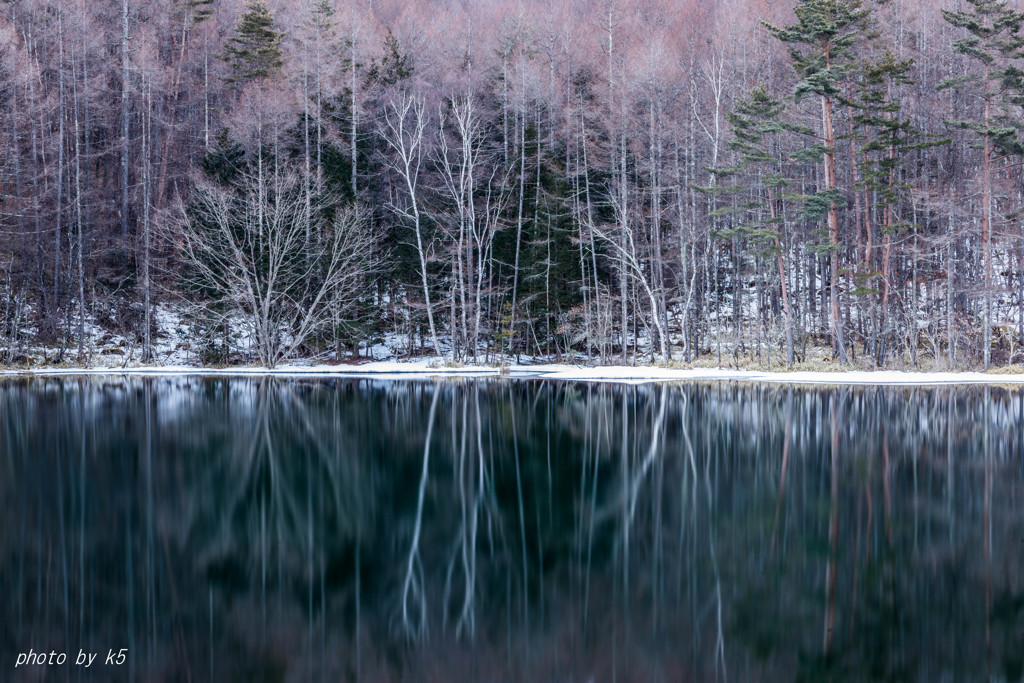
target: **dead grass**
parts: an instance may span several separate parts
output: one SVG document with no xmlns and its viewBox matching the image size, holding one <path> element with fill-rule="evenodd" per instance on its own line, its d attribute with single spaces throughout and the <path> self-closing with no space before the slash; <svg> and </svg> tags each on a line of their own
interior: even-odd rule
<svg viewBox="0 0 1024 683">
<path fill-rule="evenodd" d="M 791 366 L 773 357 L 771 362 L 758 363 L 748 358 L 741 358 L 736 362 L 723 354 L 721 366 L 716 355 L 703 355 L 688 363 L 674 361 L 665 366 L 671 369 L 716 369 L 743 370 L 755 372 L 842 372 L 852 370 L 865 370 L 869 368 L 858 363 L 843 365 L 824 357 L 812 357 Z"/>
<path fill-rule="evenodd" d="M 1024 374 L 1024 365 L 1018 364 L 991 368 L 986 374 L 997 375 Z"/>
</svg>

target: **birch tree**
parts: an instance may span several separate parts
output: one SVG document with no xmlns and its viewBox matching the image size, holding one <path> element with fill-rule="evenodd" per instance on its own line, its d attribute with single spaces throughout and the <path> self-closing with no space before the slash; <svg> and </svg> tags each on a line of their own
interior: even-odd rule
<svg viewBox="0 0 1024 683">
<path fill-rule="evenodd" d="M 390 203 L 391 211 L 412 223 L 415 245 L 431 340 L 435 353 L 439 358 L 443 356 L 437 332 L 431 299 L 428 266 L 428 245 L 425 239 L 420 183 L 425 155 L 425 134 L 427 119 L 423 99 L 415 95 L 403 94 L 385 106 L 381 134 L 392 153 L 388 164 L 398 178 L 402 200 L 396 199 Z"/>
</svg>

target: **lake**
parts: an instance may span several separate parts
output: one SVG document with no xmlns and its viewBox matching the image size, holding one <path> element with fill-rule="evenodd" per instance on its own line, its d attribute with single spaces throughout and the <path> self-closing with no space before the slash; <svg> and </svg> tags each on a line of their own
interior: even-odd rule
<svg viewBox="0 0 1024 683">
<path fill-rule="evenodd" d="M 803 387 L 731 383 L 630 386 L 526 380 L 381 381 L 377 380 L 184 377 L 7 378 L 0 383 L 0 679 L 17 681 L 890 681 L 1021 680 L 1024 670 L 1024 393 L 999 387 Z M 64 664 L 28 662 L 30 652 L 66 654 Z M 88 670 L 73 661 L 81 654 L 99 653 Z"/>
</svg>

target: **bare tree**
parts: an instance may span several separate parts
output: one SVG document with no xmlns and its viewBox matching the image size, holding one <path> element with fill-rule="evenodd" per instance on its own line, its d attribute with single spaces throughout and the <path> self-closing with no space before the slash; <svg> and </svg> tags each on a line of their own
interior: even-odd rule
<svg viewBox="0 0 1024 683">
<path fill-rule="evenodd" d="M 625 272 L 633 277 L 646 296 L 651 309 L 651 319 L 655 328 L 662 360 L 667 363 L 670 359 L 667 332 L 663 325 L 662 317 L 658 315 L 658 300 L 653 263 L 647 268 L 641 256 L 645 250 L 640 243 L 639 225 L 618 216 L 625 214 L 628 209 L 617 202 L 618 196 L 611 195 L 612 207 L 618 220 L 617 226 L 610 229 L 597 228 L 597 234 L 605 241 L 612 253 L 616 254 Z"/>
<path fill-rule="evenodd" d="M 476 98 L 471 94 L 452 98 L 449 112 L 441 112 L 437 163 L 442 183 L 441 193 L 450 204 L 451 210 L 442 222 L 453 245 L 455 262 L 452 269 L 457 282 L 451 293 L 454 311 L 457 289 L 461 328 L 462 353 L 477 358 L 483 303 L 482 298 L 499 218 L 508 203 L 508 183 L 495 159 L 496 153 L 486 145 L 486 127 L 477 110 Z"/>
<path fill-rule="evenodd" d="M 400 178 L 406 197 L 402 204 L 391 202 L 391 209 L 398 215 L 411 221 L 414 230 L 424 297 L 432 343 L 437 357 L 442 357 L 431 304 L 427 265 L 427 252 L 424 244 L 419 183 L 424 157 L 424 138 L 426 119 L 422 98 L 406 94 L 393 101 L 385 108 L 381 131 L 383 138 L 394 154 L 390 166 Z"/>
<path fill-rule="evenodd" d="M 333 320 L 335 309 L 352 309 L 374 269 L 378 239 L 358 207 L 338 208 L 336 200 L 321 192 L 313 197 L 313 237 L 307 243 L 306 194 L 302 176 L 286 169 L 272 188 L 260 187 L 261 175 L 244 175 L 236 185 L 226 188 L 199 178 L 188 202 L 181 203 L 174 219 L 164 222 L 163 238 L 176 246 L 185 267 L 183 279 L 186 290 L 203 294 L 192 299 L 192 305 L 225 323 L 233 319 L 241 320 L 248 330 L 260 363 L 273 368 Z"/>
</svg>

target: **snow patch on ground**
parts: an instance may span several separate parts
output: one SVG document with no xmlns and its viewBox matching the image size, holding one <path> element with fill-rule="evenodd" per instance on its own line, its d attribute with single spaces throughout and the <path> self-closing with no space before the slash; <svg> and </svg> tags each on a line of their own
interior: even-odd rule
<svg viewBox="0 0 1024 683">
<path fill-rule="evenodd" d="M 666 382 L 729 381 L 799 384 L 908 386 L 913 385 L 1024 384 L 1024 374 L 947 373 L 879 371 L 815 372 L 765 372 L 716 368 L 698 369 L 678 369 L 638 366 L 601 366 L 585 367 L 551 364 L 532 365 L 449 367 L 429 360 L 371 362 L 355 365 L 291 365 L 270 369 L 257 367 L 203 368 L 183 364 L 177 365 L 113 368 L 67 368 L 4 372 L 0 375 L 15 376 L 130 375 L 135 376 L 158 375 L 196 375 L 252 377 L 257 376 L 404 379 L 507 377 L 517 379 L 538 379 L 639 384 Z"/>
<path fill-rule="evenodd" d="M 719 368 L 679 369 L 639 365 L 598 366 L 548 363 L 546 359 L 522 356 L 519 363 L 455 366 L 435 357 L 397 360 L 408 352 L 408 337 L 395 334 L 387 335 L 359 349 L 359 354 L 370 359 L 346 364 L 323 364 L 324 358 L 300 359 L 273 369 L 251 366 L 220 368 L 200 367 L 197 350 L 191 342 L 189 324 L 174 305 L 154 306 L 154 325 L 159 332 L 152 339 L 154 360 L 151 365 L 141 366 L 141 346 L 138 339 L 124 336 L 105 329 L 92 320 L 86 319 L 87 367 L 46 367 L 59 354 L 53 349 L 25 350 L 34 357 L 32 369 L 0 372 L 0 376 L 72 376 L 76 375 L 123 376 L 258 376 L 405 379 L 505 377 L 509 378 L 642 384 L 667 382 L 729 381 L 832 385 L 884 385 L 888 386 L 985 384 L 1024 385 L 1024 374 L 872 371 L 795 372 L 772 372 Z M 230 333 L 240 339 L 245 337 L 243 325 L 233 320 Z M 491 354 L 481 347 L 481 356 L 501 363 L 503 356 Z M 641 356 L 648 355 L 644 350 L 646 339 L 637 339 Z M 75 349 L 67 349 L 66 355 L 73 355 Z"/>
</svg>

